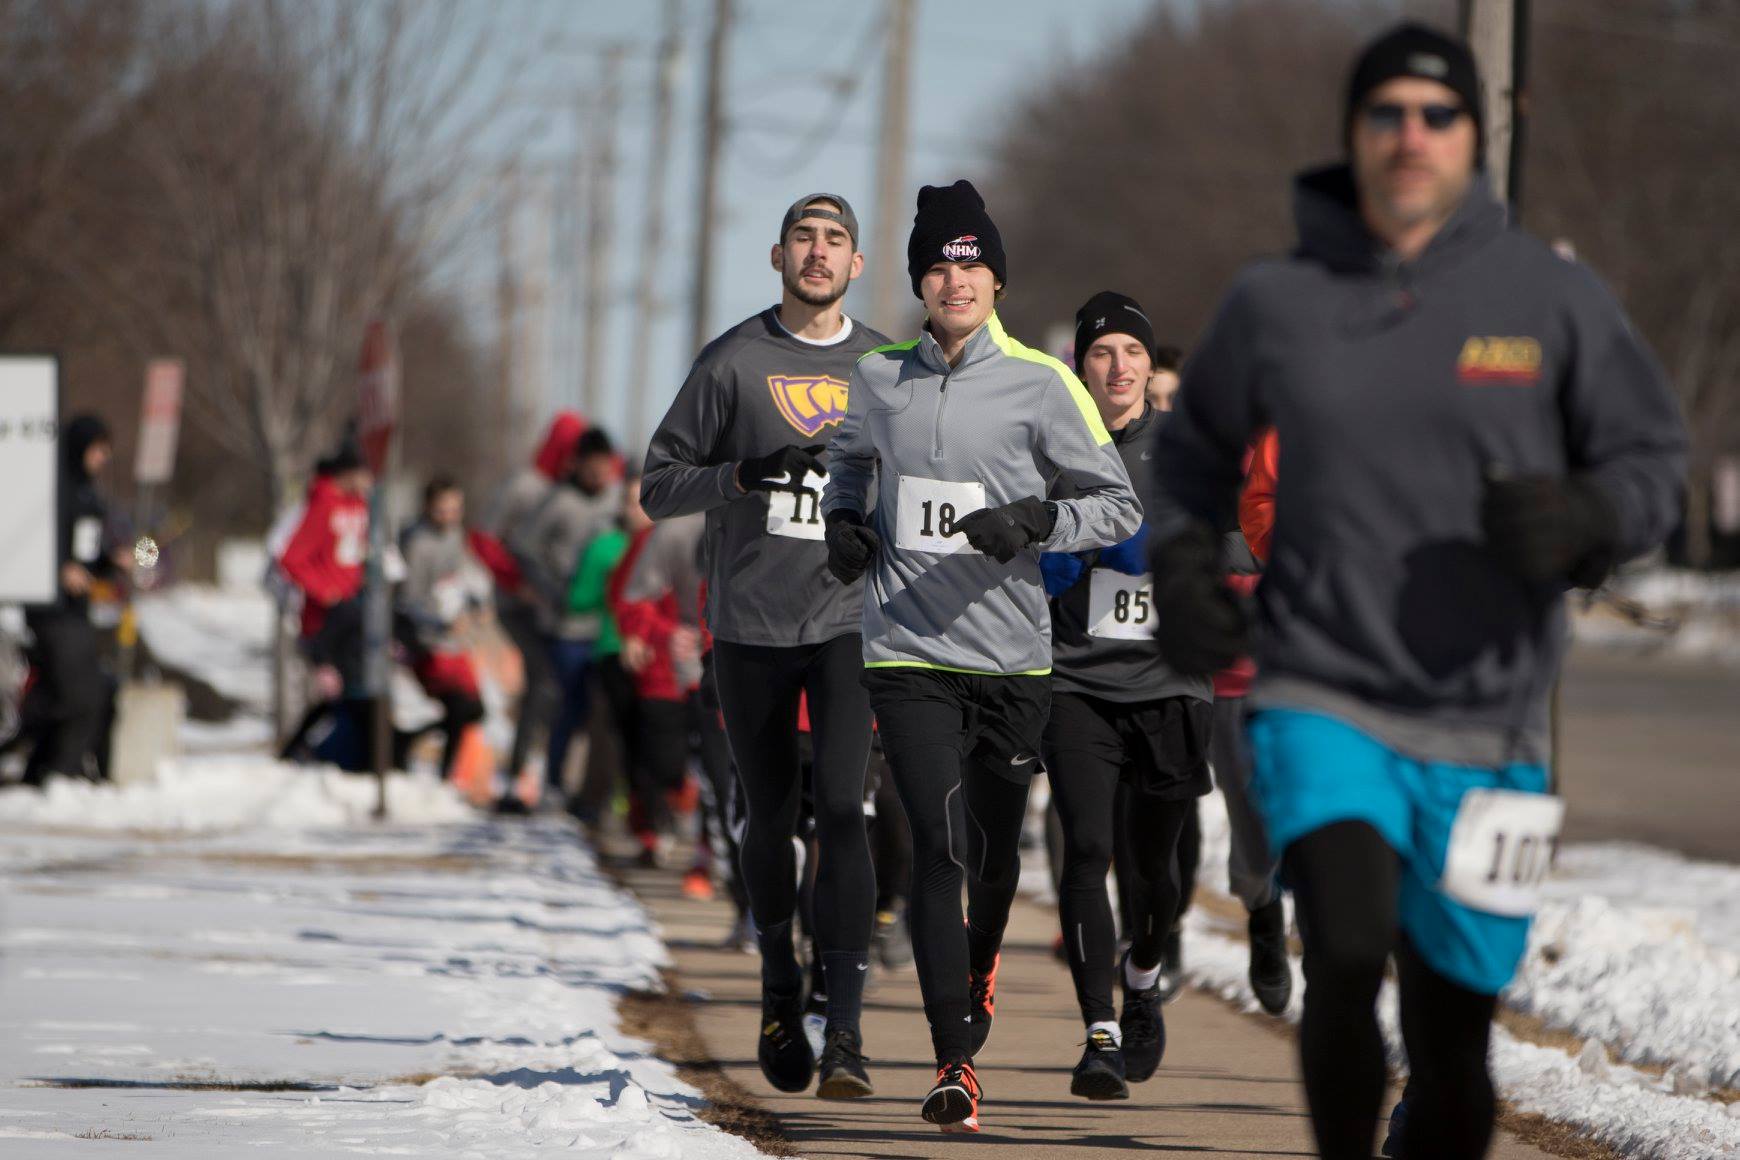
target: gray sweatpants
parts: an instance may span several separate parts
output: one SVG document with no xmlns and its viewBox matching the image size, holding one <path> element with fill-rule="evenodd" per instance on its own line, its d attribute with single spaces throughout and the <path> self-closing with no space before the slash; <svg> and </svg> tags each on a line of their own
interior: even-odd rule
<svg viewBox="0 0 1740 1160">
<path fill-rule="evenodd" d="M 1272 902 L 1278 896 L 1278 859 L 1270 854 L 1264 824 L 1251 795 L 1252 764 L 1244 731 L 1244 697 L 1216 698 L 1210 751 L 1214 777 L 1225 798 L 1230 827 L 1229 886 L 1250 912 Z"/>
</svg>

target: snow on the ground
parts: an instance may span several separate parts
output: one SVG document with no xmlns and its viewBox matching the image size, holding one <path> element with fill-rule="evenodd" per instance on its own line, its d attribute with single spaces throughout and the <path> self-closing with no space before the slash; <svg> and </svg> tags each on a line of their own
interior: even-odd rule
<svg viewBox="0 0 1740 1160">
<path fill-rule="evenodd" d="M 1572 598 L 1574 636 L 1581 643 L 1620 650 L 1667 655 L 1689 660 L 1708 660 L 1726 664 L 1740 664 L 1740 572 L 1706 572 L 1651 566 L 1621 573 L 1610 585 L 1613 593 L 1666 623 L 1660 626 L 1639 625 L 1599 605 L 1585 610 L 1580 599 Z"/>
<path fill-rule="evenodd" d="M 134 606 L 141 636 L 152 653 L 168 666 L 196 677 L 256 715 L 271 713 L 271 657 L 274 604 L 262 589 L 228 589 L 199 585 L 177 585 L 137 597 Z"/>
<path fill-rule="evenodd" d="M 56 1158 L 127 1154 L 194 1160 L 258 1156 L 749 1157 L 754 1148 L 697 1120 L 700 1097 L 642 1043 L 619 1032 L 614 1000 L 623 991 L 656 988 L 666 953 L 646 912 L 603 878 L 568 824 L 554 820 L 496 822 L 478 817 L 432 779 L 392 778 L 389 823 L 372 823 L 373 781 L 231 757 L 170 764 L 156 787 L 0 791 L 0 1081 L 9 1089 L 0 1111 L 0 1154 Z"/>
<path fill-rule="evenodd" d="M 1502 997 L 1505 1004 L 1590 1041 L 1581 1056 L 1519 1040 L 1495 1026 L 1490 1063 L 1501 1096 L 1517 1108 L 1576 1126 L 1623 1155 L 1678 1160 L 1740 1154 L 1740 1105 L 1708 1098 L 1710 1087 L 1740 1088 L 1740 868 L 1692 861 L 1636 844 L 1571 846 L 1562 853 L 1517 979 Z M 1185 962 L 1193 982 L 1253 1013 L 1260 1009 L 1247 982 L 1248 952 L 1245 942 L 1229 936 L 1225 922 L 1196 907 L 1185 919 Z M 1228 835 L 1224 799 L 1216 792 L 1203 800 L 1202 884 L 1225 894 Z M 1394 984 L 1386 980 L 1380 1000 L 1380 1019 L 1392 1062 L 1405 1067 Z M 1298 1021 L 1304 988 L 1301 964 L 1294 958 L 1295 996 L 1284 1018 Z M 1661 1077 L 1610 1061 L 1610 1051 L 1632 1062 L 1662 1065 L 1670 1070 Z"/>
</svg>

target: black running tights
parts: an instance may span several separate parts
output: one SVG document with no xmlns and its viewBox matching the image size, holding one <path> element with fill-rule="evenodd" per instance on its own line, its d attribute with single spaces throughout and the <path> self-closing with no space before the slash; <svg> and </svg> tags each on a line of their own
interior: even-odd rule
<svg viewBox="0 0 1740 1160">
<path fill-rule="evenodd" d="M 1497 997 L 1464 989 L 1431 969 L 1398 930 L 1399 858 L 1373 827 L 1362 821 L 1332 822 L 1294 842 L 1285 853 L 1286 872 L 1294 887 L 1304 945 L 1306 983 L 1300 1045 L 1304 1077 L 1319 1153 L 1326 1160 L 1370 1160 L 1386 1082 L 1386 1068 L 1375 1006 L 1387 959 L 1393 950 L 1398 961 L 1402 1028 L 1411 1070 L 1405 1153 L 1408 1160 L 1476 1160 L 1486 1154 L 1496 1107 L 1486 1054 Z"/>
</svg>

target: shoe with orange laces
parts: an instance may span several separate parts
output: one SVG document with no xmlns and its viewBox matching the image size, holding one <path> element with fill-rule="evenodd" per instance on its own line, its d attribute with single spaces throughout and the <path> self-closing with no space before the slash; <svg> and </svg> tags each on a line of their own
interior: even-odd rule
<svg viewBox="0 0 1740 1160">
<path fill-rule="evenodd" d="M 710 874 L 705 868 L 697 866 L 690 869 L 685 873 L 681 883 L 681 892 L 685 898 L 698 901 L 711 901 L 715 896 L 715 889 Z"/>
<path fill-rule="evenodd" d="M 944 1133 L 964 1132 L 977 1133 L 980 1129 L 978 1110 L 982 1092 L 972 1064 L 968 1062 L 954 1062 L 939 1066 L 936 1082 L 923 1103 L 921 1114 L 926 1121 L 937 1124 Z"/>
<path fill-rule="evenodd" d="M 976 971 L 969 971 L 970 1004 L 969 1019 L 973 1053 L 975 1057 L 982 1050 L 990 1032 L 995 1010 L 996 979 L 1000 961 L 1000 954 L 994 958 L 989 972 L 982 974 Z"/>
</svg>

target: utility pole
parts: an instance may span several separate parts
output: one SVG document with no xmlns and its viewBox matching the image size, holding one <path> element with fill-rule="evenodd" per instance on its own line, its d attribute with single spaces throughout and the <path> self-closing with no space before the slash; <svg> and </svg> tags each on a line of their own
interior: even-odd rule
<svg viewBox="0 0 1740 1160">
<path fill-rule="evenodd" d="M 604 49 L 600 85 L 592 108 L 587 187 L 587 240 L 585 260 L 585 295 L 581 385 L 583 413 L 594 423 L 600 414 L 606 325 L 609 311 L 610 250 L 615 193 L 616 131 L 621 101 L 620 72 L 624 49 L 620 44 Z"/>
<path fill-rule="evenodd" d="M 508 166 L 502 176 L 499 207 L 497 304 L 498 320 L 498 416 L 502 470 L 510 468 L 517 457 L 519 449 L 514 440 L 517 423 L 516 382 L 519 369 L 515 348 L 517 333 L 519 294 L 517 279 L 515 217 L 518 206 L 518 176 L 514 167 Z"/>
<path fill-rule="evenodd" d="M 691 353 L 699 352 L 708 339 L 711 308 L 712 260 L 718 213 L 718 162 L 725 129 L 724 113 L 726 53 L 733 16 L 733 0 L 713 0 L 714 18 L 708 42 L 702 134 L 699 205 L 695 246 L 697 256 L 692 304 L 691 331 Z"/>
<path fill-rule="evenodd" d="M 1483 109 L 1486 133 L 1485 166 L 1495 194 L 1502 200 L 1509 199 L 1513 128 L 1515 20 L 1514 0 L 1462 0 L 1462 31 L 1474 54 L 1483 79 Z"/>
<path fill-rule="evenodd" d="M 653 329 L 658 306 L 655 295 L 656 276 L 664 261 L 665 191 L 672 139 L 672 114 L 681 49 L 682 0 L 664 0 L 664 28 L 655 63 L 652 136 L 643 206 L 643 233 L 635 301 L 635 315 L 632 351 L 636 366 L 644 366 L 646 354 L 651 350 Z M 647 410 L 652 393 L 650 384 L 637 377 L 627 383 L 626 409 L 629 416 L 630 454 L 639 456 L 645 449 L 650 421 Z"/>
<path fill-rule="evenodd" d="M 887 334 L 894 334 L 898 327 L 904 265 L 900 239 L 903 211 L 907 198 L 905 171 L 909 112 L 911 49 L 916 0 L 887 0 L 888 30 L 878 137 L 875 243 L 869 257 L 873 264 L 871 325 Z"/>
</svg>

